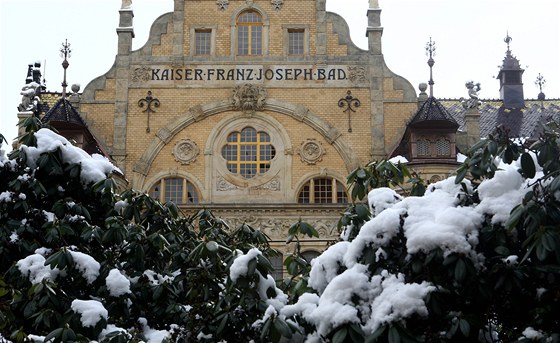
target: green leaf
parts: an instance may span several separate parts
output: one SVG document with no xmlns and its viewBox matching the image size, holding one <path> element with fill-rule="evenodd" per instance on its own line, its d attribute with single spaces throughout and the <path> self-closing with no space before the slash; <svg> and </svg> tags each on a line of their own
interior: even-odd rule
<svg viewBox="0 0 560 343">
<path fill-rule="evenodd" d="M 455 184 L 459 184 L 465 177 L 468 171 L 468 168 L 466 164 L 463 164 L 462 166 L 458 168 L 457 173 L 455 180 Z"/>
<path fill-rule="evenodd" d="M 346 327 L 343 327 L 337 331 L 333 336 L 332 341 L 332 343 L 343 343 L 346 338 L 348 331 Z"/>
<path fill-rule="evenodd" d="M 44 342 L 46 342 L 50 341 L 50 340 L 61 336 L 64 329 L 65 328 L 58 328 L 52 331 L 45 337 Z"/>
<path fill-rule="evenodd" d="M 560 188 L 560 176 L 556 176 L 550 184 L 549 187 L 551 193 L 553 193 L 559 190 Z"/>
<path fill-rule="evenodd" d="M 467 273 L 467 269 L 466 264 L 462 258 L 458 259 L 456 264 L 454 274 L 455 278 L 458 282 L 462 282 L 465 278 Z"/>
<path fill-rule="evenodd" d="M 511 212 L 510 211 L 510 216 L 505 224 L 506 228 L 510 229 L 516 226 L 520 219 L 525 213 L 526 209 L 526 207 L 521 204 L 513 208 Z"/>
<path fill-rule="evenodd" d="M 400 334 L 398 330 L 397 327 L 393 326 L 391 326 L 389 330 L 388 337 L 388 342 L 391 343 L 401 343 Z"/>
<path fill-rule="evenodd" d="M 282 319 L 281 319 L 277 317 L 275 318 L 274 319 L 274 327 L 283 337 L 290 338 L 292 337 L 292 332 L 290 328 L 286 322 Z"/>
<path fill-rule="evenodd" d="M 465 337 L 468 337 L 470 333 L 470 326 L 469 322 L 464 319 L 460 319 L 459 322 L 459 327 L 462 333 Z"/>
<path fill-rule="evenodd" d="M 528 178 L 532 178 L 536 175 L 536 170 L 534 162 L 530 154 L 528 153 L 523 153 L 521 156 L 521 166 L 524 176 Z"/>
<path fill-rule="evenodd" d="M 364 343 L 372 343 L 376 342 L 379 337 L 385 332 L 387 327 L 385 326 L 380 326 L 379 328 L 370 335 L 369 335 Z"/>
</svg>

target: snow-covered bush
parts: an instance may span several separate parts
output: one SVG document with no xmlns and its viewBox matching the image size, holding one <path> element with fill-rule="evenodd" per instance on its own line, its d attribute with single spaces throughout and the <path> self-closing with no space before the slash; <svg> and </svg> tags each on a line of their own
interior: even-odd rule
<svg viewBox="0 0 560 343">
<path fill-rule="evenodd" d="M 243 341 L 258 340 L 262 332 L 254 323 L 261 319 L 269 306 L 280 307 L 286 305 L 287 297 L 268 276 L 273 268 L 266 257 L 273 253 L 264 234 L 246 225 L 231 229 L 209 211 L 202 210 L 189 216 L 181 215 L 172 203 L 162 204 L 143 194 L 132 191 L 116 194 L 111 174 L 115 167 L 103 156 L 90 156 L 59 135 L 41 126 L 35 118 L 26 121 L 27 133 L 20 141 L 24 144 L 8 156 L 0 150 L 0 341 L 64 341 L 145 342 L 180 341 Z M 278 330 L 270 330 L 266 333 L 280 337 Z M 290 335 L 290 328 L 283 333 Z"/>
<path fill-rule="evenodd" d="M 174 204 L 162 204 L 132 190 L 117 196 L 109 173 L 112 168 L 104 158 L 85 156 L 61 137 L 41 129 L 32 119 L 22 146 L 8 157 L 0 150 L 0 341 L 47 341 L 160 342 L 165 341 L 246 342 L 560 342 L 560 133 L 555 123 L 543 129 L 540 139 L 530 145 L 511 140 L 503 130 L 474 146 L 455 176 L 427 186 L 404 165 L 382 160 L 350 173 L 349 180 L 355 202 L 340 218 L 341 239 L 309 264 L 299 254 L 298 235 L 317 236 L 317 230 L 300 221 L 289 228 L 287 242 L 296 242 L 294 252 L 284 263 L 292 277 L 277 286 L 270 275 L 268 238 L 246 224 L 232 230 L 206 209 L 190 216 L 180 216 Z"/>
<path fill-rule="evenodd" d="M 353 199 L 365 198 L 367 189 L 373 189 L 368 196 L 369 207 L 359 203 L 351 206 L 341 219 L 343 241 L 332 246 L 313 261 L 307 280 L 309 291 L 279 311 L 279 316 L 297 325 L 307 342 L 545 342 L 560 342 L 560 200 L 560 132 L 557 125 L 553 123 L 543 129 L 540 139 L 530 145 L 509 139 L 503 130 L 474 146 L 454 177 L 424 187 L 421 181 L 403 165 L 385 161 L 375 162 L 350 174 L 348 182 L 354 185 Z M 403 198 L 394 189 L 409 196 Z"/>
</svg>

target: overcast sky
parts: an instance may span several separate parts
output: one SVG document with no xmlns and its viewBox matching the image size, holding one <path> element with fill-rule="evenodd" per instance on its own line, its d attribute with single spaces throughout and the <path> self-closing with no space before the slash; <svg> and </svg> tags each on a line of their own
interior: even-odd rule
<svg viewBox="0 0 560 343">
<path fill-rule="evenodd" d="M 383 51 L 386 63 L 391 70 L 409 80 L 416 89 L 419 82 L 426 82 L 429 76 L 425 46 L 431 36 L 436 44 L 434 75 L 434 96 L 442 98 L 458 98 L 466 96 L 465 81 L 470 80 L 481 83 L 480 97 L 485 98 L 499 98 L 499 83 L 495 78 L 505 55 L 506 45 L 503 41 L 507 31 L 512 38 L 510 48 L 526 70 L 523 76 L 525 98 L 536 98 L 539 93 L 534 81 L 540 72 L 546 80 L 544 92 L 548 98 L 560 98 L 560 0 L 379 0 L 383 31 Z M 21 100 L 20 91 L 25 82 L 28 63 L 40 61 L 46 69 L 45 75 L 48 91 L 60 91 L 63 74 L 59 49 L 66 38 L 71 45 L 72 54 L 67 75 L 69 85 L 79 83 L 83 91 L 88 82 L 112 68 L 117 47 L 116 29 L 121 0 L 0 0 L 0 132 L 11 141 L 17 134 L 17 107 Z M 354 43 L 367 50 L 366 32 L 368 0 L 327 0 L 327 10 L 341 14 L 348 21 Z M 158 16 L 173 10 L 173 0 L 133 0 L 135 38 L 133 42 L 133 49 L 139 49 L 146 43 L 151 24 Z"/>
</svg>

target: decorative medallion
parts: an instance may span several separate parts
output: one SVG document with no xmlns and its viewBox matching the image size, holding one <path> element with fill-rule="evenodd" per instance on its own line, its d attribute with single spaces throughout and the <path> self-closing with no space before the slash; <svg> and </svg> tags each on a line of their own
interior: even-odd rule
<svg viewBox="0 0 560 343">
<path fill-rule="evenodd" d="M 183 139 L 178 142 L 175 146 L 172 153 L 174 156 L 176 161 L 184 165 L 187 165 L 196 161 L 197 156 L 199 155 L 200 151 L 195 142 L 191 140 L 187 139 Z"/>
<path fill-rule="evenodd" d="M 222 10 L 226 10 L 228 5 L 229 5 L 229 0 L 217 0 L 217 4 L 219 9 Z"/>
<path fill-rule="evenodd" d="M 284 3 L 284 0 L 271 0 L 271 3 L 274 9 L 279 10 L 281 9 Z"/>
<path fill-rule="evenodd" d="M 314 139 L 308 139 L 302 143 L 299 152 L 300 157 L 302 161 L 310 165 L 314 164 L 321 161 L 325 151 L 322 146 L 320 142 Z"/>
<path fill-rule="evenodd" d="M 358 66 L 351 66 L 347 68 L 349 71 L 348 78 L 352 83 L 367 82 L 367 71 L 366 67 Z"/>
<path fill-rule="evenodd" d="M 250 84 L 246 84 L 235 87 L 232 92 L 232 103 L 235 110 L 242 111 L 245 113 L 253 113 L 259 111 L 263 109 L 266 101 L 267 95 L 267 91 L 262 87 Z"/>
<path fill-rule="evenodd" d="M 131 80 L 134 82 L 146 82 L 150 80 L 151 78 L 152 69 L 149 67 L 140 67 L 134 69 L 131 76 Z"/>
</svg>

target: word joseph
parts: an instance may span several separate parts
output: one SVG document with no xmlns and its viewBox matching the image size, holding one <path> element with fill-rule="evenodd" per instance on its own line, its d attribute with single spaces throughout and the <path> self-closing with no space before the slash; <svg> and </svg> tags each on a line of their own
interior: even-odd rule
<svg viewBox="0 0 560 343">
<path fill-rule="evenodd" d="M 324 68 L 276 68 L 272 69 L 256 68 L 232 68 L 228 69 L 220 68 L 183 68 L 179 69 L 171 68 L 152 68 L 150 81 L 247 81 L 276 80 L 274 81 L 289 80 L 302 80 L 306 81 L 313 80 L 336 80 L 347 80 L 347 74 L 345 70 L 340 68 L 334 68 L 330 69 Z"/>
</svg>

